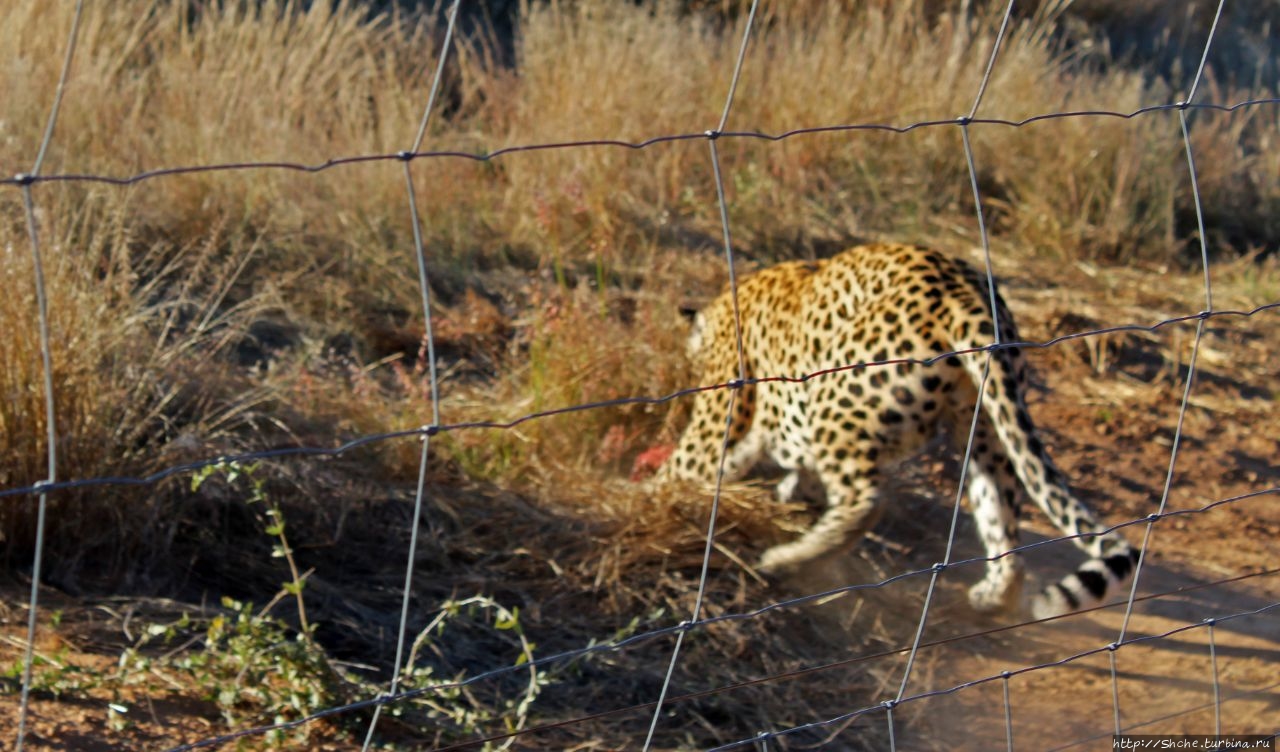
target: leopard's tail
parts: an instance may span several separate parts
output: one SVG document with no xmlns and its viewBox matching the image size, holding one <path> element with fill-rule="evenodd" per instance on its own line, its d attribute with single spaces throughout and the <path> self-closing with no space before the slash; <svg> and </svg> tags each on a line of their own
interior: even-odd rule
<svg viewBox="0 0 1280 752">
<path fill-rule="evenodd" d="M 982 401 L 983 410 L 1000 441 L 1025 492 L 1059 530 L 1091 558 L 1070 574 L 1047 587 L 1032 599 L 1031 612 L 1037 618 L 1045 618 L 1094 606 L 1116 595 L 1133 574 L 1141 553 L 1123 537 L 1100 524 L 1089 509 L 1072 494 L 1062 472 L 1055 466 L 1038 436 L 1026 406 L 1022 388 L 1024 367 L 1021 354 L 1015 349 L 992 350 Z M 982 389 L 987 353 L 979 352 L 959 356 L 978 389 Z M 1003 342 L 1017 342 L 1017 334 L 1008 311 L 1001 309 Z M 971 341 L 973 336 L 961 336 L 957 341 Z M 981 345 L 961 345 L 956 349 L 967 349 Z"/>
</svg>

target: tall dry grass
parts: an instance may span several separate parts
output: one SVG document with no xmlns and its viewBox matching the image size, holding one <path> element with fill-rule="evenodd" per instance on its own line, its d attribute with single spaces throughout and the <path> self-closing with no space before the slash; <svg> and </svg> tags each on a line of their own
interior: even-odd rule
<svg viewBox="0 0 1280 752">
<path fill-rule="evenodd" d="M 419 425 L 429 411 L 419 350 L 423 332 L 402 164 L 390 161 L 335 167 L 315 174 L 267 169 L 199 172 L 115 187 L 73 182 L 34 188 L 49 256 L 65 474 L 83 476 L 133 462 L 145 467 L 216 446 L 248 447 Z M 682 385 L 676 303 L 710 296 L 720 283 L 719 216 L 707 144 L 691 139 L 636 150 L 605 146 L 526 151 L 481 162 L 456 157 L 424 158 L 411 164 L 441 321 L 466 311 L 466 294 L 477 295 L 502 320 L 479 354 L 472 343 L 445 353 L 444 414 L 462 419 L 503 417 L 615 395 L 660 393 Z M 256 161 L 320 164 L 333 157 L 394 153 L 411 145 L 439 53 L 440 15 L 371 17 L 357 4 L 127 2 L 89 5 L 46 172 L 125 176 L 157 168 Z M 453 51 L 443 99 L 422 148 L 480 154 L 511 145 L 701 133 L 718 123 L 746 17 L 739 13 L 704 13 L 675 2 L 582 1 L 529 4 L 521 9 L 513 69 L 500 66 L 493 39 L 463 39 Z M 764 3 L 726 129 L 771 132 L 814 126 L 949 119 L 969 112 L 994 38 L 1000 7 L 923 3 Z M 1131 119 L 1083 118 L 971 129 L 986 209 L 1001 244 L 1065 258 L 1168 260 L 1186 252 L 1195 227 L 1176 114 Z M 799 135 L 779 142 L 725 137 L 719 143 L 734 241 L 743 257 L 759 260 L 813 254 L 865 236 L 974 243 L 973 205 L 958 127 L 945 125 L 898 134 L 864 131 Z M 1127 111 L 1172 99 L 1183 84 L 1111 62 L 1104 46 L 1062 42 L 1068 4 L 1048 3 L 1013 21 L 978 116 L 1012 119 L 1061 110 Z M 627 465 L 626 451 L 599 462 L 603 442 L 636 448 L 663 430 L 662 412 L 633 409 L 528 424 L 516 432 L 458 435 L 443 444 L 469 474 L 516 484 L 554 485 L 555 472 L 616 474 Z M 1193 138 L 1214 247 L 1275 247 L 1277 118 L 1259 108 L 1231 115 L 1195 113 Z M 0 170 L 27 170 L 39 143 L 72 14 L 69 3 L 13 2 L 1 30 L 0 90 L 6 91 Z M 27 252 L 16 189 L 0 195 L 7 217 L 4 273 L 14 291 L 0 307 L 0 327 L 17 334 L 5 352 L 2 482 L 10 486 L 38 478 L 42 435 Z M 1202 98 L 1232 102 L 1250 92 L 1209 78 Z M 410 475 L 418 453 L 410 446 L 385 460 L 390 469 Z"/>
<path fill-rule="evenodd" d="M 969 114 L 988 57 L 1002 6 L 970 14 L 904 3 L 876 5 L 854 12 L 837 4 L 771 7 L 753 37 L 727 129 L 779 133 L 799 127 L 853 123 L 902 126 Z M 654 135 L 699 133 L 717 125 L 745 19 L 739 15 L 724 28 L 684 14 L 675 2 L 638 8 L 616 2 L 531 6 L 517 48 L 521 87 L 511 98 L 513 130 L 505 144 L 601 138 L 637 141 Z M 1176 116 L 1134 118 L 1076 118 L 1015 129 L 998 125 L 973 128 L 977 164 L 1003 236 L 1011 242 L 1065 257 L 1126 260 L 1168 258 L 1185 238 L 1191 202 Z M 787 256 L 819 241 L 888 234 L 930 237 L 950 235 L 956 216 L 973 211 L 958 127 L 940 126 L 899 134 L 868 132 L 797 136 L 780 143 L 730 139 L 721 143 L 734 232 L 745 246 L 766 256 Z M 517 203 L 533 198 L 535 215 L 521 215 L 522 238 L 551 254 L 594 255 L 618 244 L 619 217 L 637 217 L 649 224 L 673 223 L 715 238 L 718 221 L 706 145 L 683 142 L 652 147 L 643 154 L 604 148 L 543 152 L 510 160 L 507 171 Z M 1057 34 L 1069 4 L 1046 3 L 1032 16 L 1015 19 L 977 115 L 1012 120 L 1058 111 L 1105 110 L 1123 113 L 1176 99 L 1174 87 L 1152 79 L 1147 71 L 1110 65 L 1104 45 L 1066 47 Z M 1241 144 L 1270 129 L 1245 125 L 1246 117 L 1200 117 L 1195 142 L 1204 159 L 1233 174 L 1226 182 L 1206 174 L 1202 186 L 1210 199 L 1224 199 L 1244 181 Z M 1225 103 L 1248 97 L 1247 90 L 1219 85 L 1210 97 Z M 1274 195 L 1244 223 L 1267 234 L 1265 214 L 1275 206 Z"/>
<path fill-rule="evenodd" d="M 100 466 L 121 414 L 102 414 L 99 407 L 116 403 L 128 388 L 123 379 L 102 366 L 123 349 L 138 324 L 131 296 L 110 260 L 105 260 L 106 274 L 83 262 L 109 248 L 120 227 L 102 226 L 91 247 L 69 247 L 67 235 L 44 234 L 42 252 L 46 286 L 58 295 L 49 307 L 50 357 L 55 366 L 53 385 L 58 398 L 55 421 L 64 440 L 58 448 L 63 460 L 73 469 Z M 46 435 L 45 396 L 31 247 L 21 224 L 14 222 L 4 227 L 0 250 L 3 255 L 0 274 L 6 294 L 0 297 L 0 319 L 6 328 L 5 345 L 0 352 L 0 451 L 7 460 L 0 467 L 0 482 L 6 487 L 25 485 L 45 477 Z M 102 218 L 88 209 L 79 218 L 83 223 Z"/>
<path fill-rule="evenodd" d="M 107 208 L 101 195 L 70 196 L 71 191 L 55 189 L 42 193 L 40 251 L 48 303 L 58 481 L 153 471 L 163 464 L 187 461 L 202 453 L 246 445 L 245 427 L 266 394 L 237 373 L 225 357 L 260 310 L 256 302 L 224 307 L 224 293 L 239 265 L 212 242 L 198 248 L 136 247 L 120 211 Z M 28 236 L 13 223 L 0 230 L 0 275 L 7 293 L 0 297 L 0 322 L 7 330 L 0 356 L 0 483 L 10 489 L 47 479 L 46 400 L 31 247 Z M 163 549 L 164 536 L 149 537 L 169 525 L 157 516 L 159 494 L 100 489 L 52 494 L 49 577 L 68 586 L 75 581 L 85 560 L 94 562 L 91 577 L 113 577 L 150 564 Z M 33 541 L 35 505 L 13 498 L 0 507 L 0 527 L 6 539 L 5 562 L 21 567 Z M 63 219 L 62 225 L 46 222 L 51 215 Z"/>
</svg>

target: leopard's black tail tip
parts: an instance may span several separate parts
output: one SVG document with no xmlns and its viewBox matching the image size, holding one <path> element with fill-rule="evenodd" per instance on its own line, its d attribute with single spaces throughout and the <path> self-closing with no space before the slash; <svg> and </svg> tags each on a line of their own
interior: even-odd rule
<svg viewBox="0 0 1280 752">
<path fill-rule="evenodd" d="M 1093 607 L 1105 601 L 1124 585 L 1132 576 L 1141 555 L 1140 550 L 1126 545 L 1120 550 L 1115 550 L 1105 557 L 1089 560 L 1073 573 L 1046 588 L 1032 600 L 1031 611 L 1034 618 L 1041 619 L 1053 617 Z"/>
</svg>

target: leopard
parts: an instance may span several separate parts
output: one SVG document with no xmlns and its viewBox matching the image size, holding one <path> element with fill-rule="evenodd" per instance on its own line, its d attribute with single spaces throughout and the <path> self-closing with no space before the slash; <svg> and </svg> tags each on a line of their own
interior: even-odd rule
<svg viewBox="0 0 1280 752">
<path fill-rule="evenodd" d="M 916 245 L 884 242 L 859 245 L 818 261 L 785 261 L 743 277 L 694 316 L 687 346 L 697 383 L 724 387 L 696 391 L 689 422 L 653 480 L 662 483 L 743 479 L 759 463 L 769 460 L 784 473 L 775 491 L 782 500 L 795 500 L 805 478 L 816 480 L 827 499 L 814 524 L 796 538 L 765 549 L 756 570 L 774 579 L 798 573 L 815 562 L 845 552 L 871 531 L 885 509 L 886 484 L 905 463 L 948 434 L 956 450 L 970 449 L 962 464 L 969 507 L 986 559 L 984 575 L 968 591 L 969 604 L 981 613 L 1028 611 L 1039 620 L 1099 605 L 1131 578 L 1141 555 L 1119 532 L 1106 528 L 1076 495 L 1049 455 L 1028 411 L 1029 369 L 1013 316 L 988 274 L 954 254 Z M 1076 569 L 1024 601 L 1025 565 L 1019 553 L 1019 526 L 1027 497 L 1089 558 Z"/>
</svg>

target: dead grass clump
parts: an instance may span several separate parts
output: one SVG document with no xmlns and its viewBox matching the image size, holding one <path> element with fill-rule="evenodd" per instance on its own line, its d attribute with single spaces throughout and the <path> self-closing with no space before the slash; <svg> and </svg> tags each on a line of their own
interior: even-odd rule
<svg viewBox="0 0 1280 752">
<path fill-rule="evenodd" d="M 317 165 L 335 157 L 393 153 L 412 147 L 437 56 L 438 32 L 429 17 L 380 16 L 371 19 L 360 6 L 323 2 L 300 12 L 293 3 L 215 4 L 138 1 L 86 8 L 71 80 L 45 171 L 125 176 L 159 168 L 266 161 Z M 179 245 L 200 241 L 216 228 L 227 226 L 272 239 L 272 269 L 286 273 L 318 269 L 320 279 L 347 280 L 337 296 L 297 302 L 313 316 L 325 317 L 324 302 L 342 304 L 353 289 L 368 292 L 385 288 L 397 305 L 410 305 L 415 298 L 397 285 L 411 244 L 402 166 L 392 163 L 339 168 L 318 175 L 280 170 L 188 174 L 107 192 L 109 199 L 128 201 L 131 226 Z M 1 37 L 16 54 L 0 70 L 0 86 L 13 94 L 3 133 L 16 162 L 7 165 L 11 174 L 28 168 L 37 148 L 74 8 L 30 2 L 8 19 Z M 458 160 L 434 160 L 430 169 L 418 170 L 429 244 L 441 255 L 476 245 L 492 202 L 484 171 Z M 484 106 L 477 70 L 493 66 L 484 43 L 462 41 L 451 59 L 454 76 L 444 104 L 453 124 L 430 132 L 424 147 L 474 152 L 479 147 L 467 124 Z M 437 212 L 444 196 L 453 197 L 447 222 Z"/>
<path fill-rule="evenodd" d="M 755 29 L 728 128 L 776 133 L 799 127 L 848 123 L 909 124 L 957 117 L 970 111 L 1003 9 L 1000 4 L 950 12 L 912 3 L 847 10 L 834 4 L 769 14 Z M 643 6 L 587 2 L 532 8 L 522 22 L 518 47 L 521 84 L 512 94 L 511 144 L 615 137 L 633 141 L 668 133 L 698 133 L 716 125 L 745 19 L 737 15 L 714 26 L 687 15 L 673 2 Z M 1176 258 L 1189 231 L 1185 218 L 1191 204 L 1179 129 L 1168 115 L 1135 118 L 1074 118 L 1024 127 L 976 126 L 972 131 L 988 200 L 1000 215 L 999 231 L 1024 246 L 1071 258 Z M 972 210 L 959 134 L 950 126 L 937 126 L 906 134 L 863 132 L 798 136 L 779 143 L 729 139 L 720 146 L 735 237 L 749 248 L 804 248 L 821 241 L 880 234 L 951 235 L 952 217 Z M 606 147 L 524 154 L 507 162 L 513 195 L 536 196 L 529 242 L 554 254 L 582 255 L 613 235 L 617 216 L 636 216 L 694 227 L 714 239 L 718 222 L 708 156 L 696 143 L 648 147 L 639 161 L 629 152 Z M 1048 3 L 1013 21 L 978 115 L 1015 120 L 1052 111 L 1109 110 L 1124 113 L 1172 99 L 1171 88 L 1145 71 L 1115 65 L 1097 39 L 1065 41 L 1058 32 L 1070 13 L 1068 5 Z M 1207 153 L 1226 155 L 1274 132 L 1255 108 L 1248 117 L 1201 118 L 1194 135 Z M 1228 198 L 1256 183 L 1238 157 L 1224 162 L 1238 167 L 1213 195 Z M 1257 212 L 1235 236 L 1273 237 L 1264 212 Z M 1218 102 L 1228 92 L 1206 93 L 1201 98 Z"/>
<path fill-rule="evenodd" d="M 446 598 L 445 588 L 463 582 L 492 594 L 497 601 L 519 604 L 523 631 L 543 655 L 674 625 L 692 614 L 695 585 L 701 563 L 707 508 L 681 493 L 650 494 L 630 484 L 587 480 L 562 490 L 566 505 L 530 506 L 511 494 L 459 496 L 443 529 L 475 532 L 460 536 L 440 535 L 448 553 L 433 561 L 429 589 Z M 865 677 L 886 668 L 869 664 L 854 678 L 840 670 L 805 683 L 779 682 L 725 692 L 697 700 L 676 702 L 659 732 L 669 745 L 726 742 L 759 729 L 799 723 L 833 713 L 870 686 Z M 705 627 L 690 636 L 672 687 L 672 696 L 734 684 L 746 677 L 763 677 L 821 663 L 829 635 L 812 628 L 801 611 Z M 660 686 L 671 644 L 668 638 L 547 668 L 546 708 L 533 707 L 533 723 L 569 719 L 579 714 L 652 702 Z M 704 616 L 748 610 L 761 603 L 763 591 L 734 560 L 754 546 L 749 540 L 769 524 L 757 491 L 730 489 L 725 494 L 721 522 L 722 544 L 713 556 Z M 559 733 L 575 739 L 616 739 L 633 732 L 644 733 L 651 709 L 637 710 L 523 738 L 526 745 L 556 747 Z M 441 660 L 460 661 L 472 655 L 467 674 L 493 667 L 493 650 L 472 651 L 464 645 L 441 645 Z M 859 650 L 863 641 L 852 637 L 844 649 Z"/>
<path fill-rule="evenodd" d="M 105 443 L 116 427 L 110 415 L 98 415 L 98 406 L 116 402 L 124 385 L 103 372 L 102 363 L 114 357 L 131 332 L 127 314 L 117 330 L 102 331 L 100 320 L 114 318 L 120 304 L 131 300 L 117 277 L 99 283 L 95 269 L 87 269 L 65 243 L 69 238 L 45 235 L 41 251 L 45 287 L 49 297 L 49 331 L 58 434 L 68 438 L 58 449 L 65 468 L 74 472 L 99 466 L 105 458 Z M 16 222 L 4 228 L 0 246 L 5 257 L 0 269 L 7 294 L 0 296 L 0 326 L 6 333 L 6 346 L 0 350 L 0 392 L 7 396 L 0 404 L 0 452 L 9 459 L 0 468 L 0 484 L 8 486 L 26 485 L 45 478 L 46 424 L 44 381 L 31 245 L 20 224 Z M 96 235 L 97 252 L 112 241 L 110 230 Z"/>
<path fill-rule="evenodd" d="M 53 366 L 58 480 L 148 473 L 168 465 L 254 445 L 253 432 L 270 393 L 236 366 L 235 352 L 251 322 L 262 314 L 266 297 L 249 297 L 230 302 L 253 247 L 215 232 L 204 246 L 177 248 L 164 244 L 145 246 L 134 238 L 119 211 L 93 193 L 84 201 L 72 191 L 49 189 L 40 192 L 41 249 L 50 322 L 50 358 Z M 8 345 L 0 351 L 0 385 L 9 398 L 0 403 L 0 482 L 6 487 L 29 485 L 46 477 L 44 378 L 29 238 L 11 225 L 2 241 L 8 294 L 0 302 L 0 327 L 8 332 Z M 169 524 L 158 512 L 165 494 L 135 495 L 115 488 L 53 494 L 48 556 L 57 561 L 52 577 L 70 583 L 83 560 L 95 560 L 95 576 L 114 576 L 165 549 Z M 22 561 L 30 554 L 34 530 L 33 505 L 9 504 L 0 523 L 8 554 Z"/>
<path fill-rule="evenodd" d="M 497 384 L 460 385 L 453 393 L 445 421 L 508 420 L 573 405 L 664 395 L 675 390 L 682 379 L 683 328 L 676 303 L 665 294 L 638 296 L 608 291 L 584 281 L 571 289 L 556 284 L 532 288 L 527 317 L 516 322 L 515 340 Z M 578 475 L 625 477 L 630 462 L 662 425 L 667 409 L 651 404 L 626 404 L 615 407 L 585 410 L 525 422 L 510 429 L 453 432 L 446 440 L 449 452 L 469 475 L 496 480 L 519 487 L 563 485 Z"/>
<path fill-rule="evenodd" d="M 1210 248 L 1216 259 L 1226 250 L 1242 254 L 1266 250 L 1274 253 L 1280 246 L 1280 182 L 1274 178 L 1280 173 L 1280 109 L 1271 106 L 1244 108 L 1233 113 L 1205 111 L 1195 113 L 1191 119 L 1192 146 Z M 1212 78 L 1204 83 L 1204 101 L 1235 103 L 1256 96 L 1275 96 L 1275 91 L 1269 92 L 1222 85 Z M 1195 223 L 1194 204 L 1184 193 L 1179 204 L 1182 235 L 1193 241 L 1198 234 Z M 1184 184 L 1190 184 L 1184 158 Z M 1193 256 L 1198 262 L 1199 248 L 1195 247 Z"/>
</svg>

